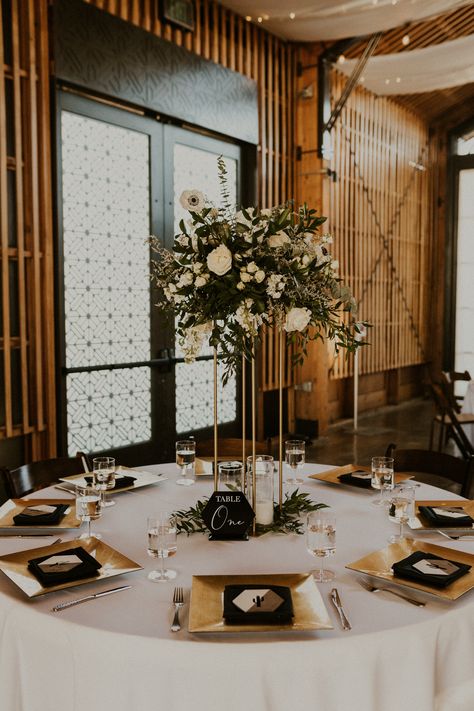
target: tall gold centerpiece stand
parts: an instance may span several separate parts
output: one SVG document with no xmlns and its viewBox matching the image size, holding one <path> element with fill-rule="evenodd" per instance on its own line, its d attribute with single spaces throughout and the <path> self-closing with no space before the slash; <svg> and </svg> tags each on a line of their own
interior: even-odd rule
<svg viewBox="0 0 474 711">
<path fill-rule="evenodd" d="M 278 492 L 279 509 L 282 509 L 283 495 L 283 373 L 284 351 L 284 334 L 281 328 L 278 328 L 278 373 L 279 413 L 278 420 L 279 424 L 278 439 L 278 475 L 279 479 Z M 254 338 L 252 343 L 250 364 L 251 368 L 251 440 L 252 472 L 252 508 L 256 512 L 256 421 L 256 351 Z M 214 346 L 214 386 L 213 390 L 214 408 L 214 491 L 218 489 L 218 355 L 217 348 Z M 246 358 L 243 354 L 241 368 L 242 414 L 242 463 L 244 474 L 245 489 L 248 489 L 246 462 L 246 409 L 247 405 L 246 398 Z M 252 534 L 256 536 L 256 521 L 254 517 Z"/>
</svg>

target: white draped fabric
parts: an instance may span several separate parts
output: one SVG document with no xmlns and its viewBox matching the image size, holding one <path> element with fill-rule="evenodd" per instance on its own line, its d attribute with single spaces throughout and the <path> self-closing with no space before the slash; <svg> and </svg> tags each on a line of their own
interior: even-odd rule
<svg viewBox="0 0 474 711">
<path fill-rule="evenodd" d="M 328 0 L 259 0 L 256 4 L 255 0 L 219 0 L 221 4 L 244 16 L 251 16 L 254 21 L 260 16 L 263 21 L 262 26 L 278 35 L 294 41 L 326 41 L 349 37 L 361 36 L 387 30 L 409 23 L 422 20 L 471 3 L 466 0 L 394 0 Z M 290 13 L 294 13 L 294 19 L 290 19 Z"/>
<path fill-rule="evenodd" d="M 328 565 L 336 571 L 336 584 L 354 630 L 344 633 L 327 597 L 332 585 L 319 585 L 335 629 L 321 632 L 224 635 L 174 634 L 170 633 L 172 584 L 152 584 L 145 575 L 156 562 L 146 556 L 146 516 L 158 508 L 181 508 L 212 491 L 211 480 L 203 479 L 193 487 L 176 487 L 174 465 L 155 467 L 171 475 L 169 481 L 130 493 L 114 495 L 118 503 L 93 524 L 103 535 L 105 541 L 143 565 L 147 570 L 29 600 L 4 576 L 0 576 L 0 704 L 2 711 L 125 711 L 149 709 L 212 711 L 289 711 L 340 711 L 344 709 L 382 711 L 471 711 L 474 707 L 474 599 L 472 591 L 453 604 L 426 595 L 427 606 L 421 609 L 384 593 L 371 594 L 356 584 L 356 575 L 343 565 L 383 546 L 394 527 L 388 520 L 386 511 L 370 507 L 373 492 L 327 485 L 309 479 L 304 487 L 314 499 L 331 504 L 337 517 L 337 553 Z M 269 535 L 246 542 L 209 542 L 204 535 L 178 538 L 178 554 L 171 560 L 178 573 L 176 583 L 189 590 L 192 574 L 304 572 L 315 568 L 315 560 L 306 553 L 304 537 Z M 55 615 L 49 611 L 54 604 L 129 582 L 133 589 L 74 607 Z M 0 553 L 45 545 L 41 541 L 1 538 Z M 423 485 L 419 489 L 420 498 L 454 498 L 451 494 Z M 433 533 L 428 538 L 438 544 L 470 550 L 474 544 L 449 542 Z M 306 464 L 306 473 L 323 470 L 322 466 Z M 181 614 L 185 628 L 187 619 L 187 604 Z M 57 496 L 59 491 L 50 488 L 47 493 Z"/>
<path fill-rule="evenodd" d="M 461 38 L 421 49 L 395 54 L 380 55 L 370 58 L 363 72 L 364 84 L 366 88 L 379 95 L 407 94 L 432 91 L 463 85 L 474 81 L 474 35 L 469 35 Z M 347 60 L 337 66 L 344 74 L 351 75 L 357 60 Z"/>
</svg>

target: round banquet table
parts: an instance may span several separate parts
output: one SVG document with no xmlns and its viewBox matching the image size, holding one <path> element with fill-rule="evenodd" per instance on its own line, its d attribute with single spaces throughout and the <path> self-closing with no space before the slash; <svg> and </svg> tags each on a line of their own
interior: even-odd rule
<svg viewBox="0 0 474 711">
<path fill-rule="evenodd" d="M 146 556 L 146 517 L 158 508 L 181 509 L 212 492 L 212 478 L 201 476 L 193 487 L 177 486 L 174 464 L 145 468 L 169 476 L 167 481 L 114 496 L 118 505 L 107 509 L 94 526 L 104 541 L 144 567 L 144 570 L 30 599 L 7 578 L 0 573 L 0 707 L 2 711 L 140 711 L 148 709 L 225 711 L 301 711 L 314 708 L 320 711 L 401 711 L 472 711 L 474 704 L 474 592 L 469 592 L 453 603 L 417 592 L 428 604 L 421 609 L 386 593 L 371 594 L 356 583 L 357 575 L 343 566 L 387 545 L 387 538 L 394 530 L 386 511 L 370 505 L 375 492 L 306 479 L 303 489 L 315 500 L 331 505 L 337 517 L 337 551 L 328 564 L 337 574 L 333 584 L 318 585 L 335 629 L 322 631 L 230 634 L 191 634 L 186 631 L 188 604 L 181 611 L 182 631 L 171 633 L 173 583 L 151 583 L 146 574 L 160 562 Z M 184 587 L 188 603 L 192 575 L 219 574 L 303 573 L 317 568 L 317 561 L 306 552 L 304 536 L 270 534 L 244 542 L 209 542 L 204 534 L 180 535 L 177 554 L 170 561 L 178 573 L 175 583 Z M 127 583 L 133 585 L 130 590 L 72 607 L 54 615 L 52 605 Z M 0 555 L 47 545 L 44 539 L 0 538 Z M 327 596 L 336 585 L 353 631 L 343 631 Z M 423 540 L 474 553 L 474 541 L 453 542 L 435 533 L 424 534 Z M 421 484 L 418 499 L 452 499 L 455 495 Z M 323 471 L 325 466 L 307 463 L 305 474 Z M 36 493 L 41 497 L 58 497 L 59 491 L 53 488 Z"/>
</svg>

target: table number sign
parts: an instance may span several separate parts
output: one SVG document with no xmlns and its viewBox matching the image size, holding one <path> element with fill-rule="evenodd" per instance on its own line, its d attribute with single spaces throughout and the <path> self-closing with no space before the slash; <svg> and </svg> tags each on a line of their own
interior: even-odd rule
<svg viewBox="0 0 474 711">
<path fill-rule="evenodd" d="M 243 492 L 239 491 L 214 491 L 202 513 L 202 517 L 205 524 L 210 531 L 209 540 L 248 540 L 248 531 L 254 518 L 255 514 Z"/>
</svg>

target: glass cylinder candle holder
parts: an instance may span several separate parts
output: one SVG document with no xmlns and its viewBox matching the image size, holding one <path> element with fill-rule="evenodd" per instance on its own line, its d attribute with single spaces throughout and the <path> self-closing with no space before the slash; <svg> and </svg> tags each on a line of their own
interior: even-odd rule
<svg viewBox="0 0 474 711">
<path fill-rule="evenodd" d="M 257 455 L 255 472 L 256 476 L 256 492 L 255 519 L 257 524 L 266 525 L 270 525 L 273 523 L 274 489 L 274 461 L 272 456 L 266 455 Z M 253 506 L 253 497 L 252 493 L 253 479 L 253 456 L 247 457 L 247 497 L 251 506 Z"/>
<path fill-rule="evenodd" d="M 232 491 L 243 491 L 244 487 L 243 474 L 243 464 L 239 461 L 230 461 L 226 462 L 222 462 L 218 464 L 218 489 L 221 491 L 228 489 Z"/>
</svg>

